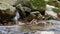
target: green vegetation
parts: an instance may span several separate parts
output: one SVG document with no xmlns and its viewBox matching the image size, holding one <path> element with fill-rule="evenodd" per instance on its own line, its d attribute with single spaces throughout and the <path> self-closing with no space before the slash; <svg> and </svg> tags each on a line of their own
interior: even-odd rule
<svg viewBox="0 0 60 34">
<path fill-rule="evenodd" d="M 43 0 L 30 0 L 31 5 L 37 9 L 41 10 L 39 9 L 45 9 L 46 5 L 46 2 Z"/>
<path fill-rule="evenodd" d="M 56 0 L 50 0 L 46 3 L 48 4 L 56 7 L 60 7 L 60 2 Z"/>
</svg>

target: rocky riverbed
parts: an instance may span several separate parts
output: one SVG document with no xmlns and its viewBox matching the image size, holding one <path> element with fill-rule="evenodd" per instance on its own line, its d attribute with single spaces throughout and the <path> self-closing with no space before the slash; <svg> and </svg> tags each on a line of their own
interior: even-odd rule
<svg viewBox="0 0 60 34">
<path fill-rule="evenodd" d="M 13 23 L 13 25 L 11 25 L 11 23 L 8 24 L 9 26 L 6 26 L 6 24 L 4 26 L 0 26 L 0 34 L 41 34 L 41 32 L 44 32 L 45 31 L 45 32 L 53 32 L 51 34 L 53 33 L 53 34 L 60 34 L 60 19 L 59 20 L 57 19 L 58 20 L 50 19 L 50 20 L 43 20 L 38 22 L 41 22 L 40 25 L 38 24 L 38 25 L 40 28 L 38 28 L 36 25 L 34 25 L 33 21 L 30 23 L 33 24 L 34 26 L 32 27 L 32 26 L 29 25 L 27 24 L 28 26 L 24 25 L 25 22 L 24 23 L 21 23 L 21 21 L 20 21 L 16 23 L 15 24 Z M 48 15 L 51 15 L 51 16 L 56 17 L 58 15 L 52 11 L 52 8 L 56 8 L 54 6 L 46 5 L 46 12 Z M 0 2 L 5 2 L 11 5 L 12 5 L 16 3 L 16 0 L 9 0 L 9 1 L 8 0 L 0 0 Z M 19 15 L 16 13 L 15 19 L 16 19 L 15 22 L 18 21 L 17 18 L 19 18 Z M 49 24 L 46 24 L 46 22 Z M 38 29 L 35 29 L 37 27 Z M 42 26 L 42 27 L 39 26 Z M 37 23 L 35 22 L 37 24 Z M 35 27 L 33 28 L 33 27 Z M 19 1 L 18 1 L 19 2 Z M 21 7 L 20 8 L 21 8 Z M 40 29 L 41 28 L 41 29 Z"/>
<path fill-rule="evenodd" d="M 22 26 L 18 24 L 19 25 L 7 26 L 0 26 L 0 32 L 2 32 L 2 34 L 4 33 L 7 34 L 8 33 L 9 34 L 13 34 L 11 33 L 16 34 L 20 34 L 21 33 L 22 34 L 27 33 L 31 34 L 39 31 L 40 32 L 44 30 L 33 30 L 32 32 L 32 30 L 28 32 L 27 31 L 29 30 L 25 30 L 25 32 L 20 32 L 19 28 L 22 27 Z M 50 26 L 49 25 L 46 29 L 46 30 L 43 31 L 52 31 L 56 34 L 58 33 L 59 34 L 60 32 L 60 21 L 54 20 L 48 20 L 53 23 L 55 24 Z"/>
</svg>

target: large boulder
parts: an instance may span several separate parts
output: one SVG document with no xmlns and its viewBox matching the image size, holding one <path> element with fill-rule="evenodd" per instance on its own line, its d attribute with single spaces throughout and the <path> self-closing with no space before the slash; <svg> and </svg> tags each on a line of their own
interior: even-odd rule
<svg viewBox="0 0 60 34">
<path fill-rule="evenodd" d="M 1 22 L 5 21 L 3 22 L 9 21 L 13 19 L 14 16 L 15 18 L 16 13 L 16 9 L 7 3 L 1 2 L 0 3 L 0 19 L 1 17 L 0 22 Z"/>
<path fill-rule="evenodd" d="M 60 18 L 60 8 L 53 8 L 53 11 L 58 15 L 56 16 Z"/>
<path fill-rule="evenodd" d="M 41 13 L 38 11 L 34 11 L 36 12 L 30 12 L 30 16 L 29 14 L 26 18 L 29 22 L 30 21 L 34 19 L 37 19 L 39 14 Z"/>
<path fill-rule="evenodd" d="M 24 18 L 30 14 L 31 9 L 27 7 L 22 5 L 23 4 L 19 4 L 18 6 L 17 4 L 17 10 L 20 10 L 18 11 L 21 17 Z"/>
<path fill-rule="evenodd" d="M 19 11 L 21 17 L 30 21 L 33 19 L 35 19 L 39 17 L 37 16 L 41 13 L 37 10 L 32 10 L 32 9 L 21 4 L 19 4 L 18 6 L 17 4 L 17 8 L 21 11 Z"/>
</svg>

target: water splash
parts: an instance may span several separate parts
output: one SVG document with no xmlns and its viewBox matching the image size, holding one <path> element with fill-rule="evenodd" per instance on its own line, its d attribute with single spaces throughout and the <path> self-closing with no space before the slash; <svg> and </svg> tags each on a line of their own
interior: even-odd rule
<svg viewBox="0 0 60 34">
<path fill-rule="evenodd" d="M 13 19 L 16 23 L 17 25 L 18 20 L 20 17 L 19 12 L 17 10 L 16 15 Z"/>
</svg>

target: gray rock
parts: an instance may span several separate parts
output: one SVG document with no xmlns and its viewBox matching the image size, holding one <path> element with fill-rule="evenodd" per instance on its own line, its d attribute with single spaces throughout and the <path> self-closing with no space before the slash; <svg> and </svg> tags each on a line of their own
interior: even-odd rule
<svg viewBox="0 0 60 34">
<path fill-rule="evenodd" d="M 17 5 L 18 10 L 19 8 L 19 14 L 23 17 L 27 17 L 25 16 L 29 15 L 29 13 L 31 10 L 31 9 L 27 7 L 22 5 L 23 4 L 18 4 L 20 5 Z"/>
<path fill-rule="evenodd" d="M 10 4 L 10 5 L 14 5 L 15 4 L 17 0 L 0 0 L 0 2 L 4 2 Z"/>
<path fill-rule="evenodd" d="M 0 19 L 1 17 L 0 22 L 4 21 L 5 23 L 7 19 L 7 21 L 8 21 L 12 19 L 16 14 L 16 9 L 7 3 L 3 2 L 0 2 Z"/>
</svg>

